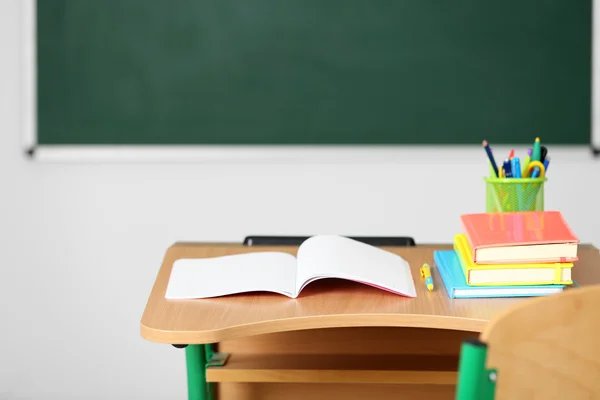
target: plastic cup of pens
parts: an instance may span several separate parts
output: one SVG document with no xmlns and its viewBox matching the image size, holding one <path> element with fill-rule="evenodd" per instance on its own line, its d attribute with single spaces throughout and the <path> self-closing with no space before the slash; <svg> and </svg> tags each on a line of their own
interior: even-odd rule
<svg viewBox="0 0 600 400">
<path fill-rule="evenodd" d="M 544 211 L 544 185 L 547 180 L 546 175 L 550 160 L 545 147 L 540 151 L 539 139 L 535 140 L 533 152 L 529 149 L 527 156 L 523 158 L 523 162 L 515 156 L 513 151 L 500 167 L 493 168 L 492 164 L 494 160 L 490 150 L 488 154 L 490 158 L 490 176 L 485 178 L 486 190 L 486 212 Z M 488 142 L 484 141 L 484 148 Z"/>
</svg>

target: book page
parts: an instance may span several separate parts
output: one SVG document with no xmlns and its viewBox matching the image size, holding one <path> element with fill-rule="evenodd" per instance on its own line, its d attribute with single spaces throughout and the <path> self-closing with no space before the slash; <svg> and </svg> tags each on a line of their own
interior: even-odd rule
<svg viewBox="0 0 600 400">
<path fill-rule="evenodd" d="M 307 284 L 315 280 L 326 278 L 338 278 L 350 280 L 374 286 L 410 297 L 416 297 L 416 291 L 409 264 L 400 256 L 367 244 L 343 237 L 334 235 L 324 235 L 308 238 L 300 247 L 297 255 L 298 261 L 298 276 L 296 282 L 296 290 L 298 294 Z"/>
<path fill-rule="evenodd" d="M 239 293 L 258 291 L 266 291 L 278 293 L 292 297 L 295 291 L 296 269 L 296 258 L 291 254 L 280 252 L 258 252 L 211 258 L 189 259 L 182 259 L 176 260 L 173 266 L 165 296 L 168 299 L 180 299 L 207 298 Z"/>
</svg>

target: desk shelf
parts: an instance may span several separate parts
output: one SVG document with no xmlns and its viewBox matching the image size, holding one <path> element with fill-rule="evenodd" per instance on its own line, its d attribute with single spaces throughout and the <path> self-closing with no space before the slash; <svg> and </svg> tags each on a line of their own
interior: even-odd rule
<svg viewBox="0 0 600 400">
<path fill-rule="evenodd" d="M 226 364 L 220 367 L 208 367 L 206 376 L 207 382 L 251 382 L 274 383 L 362 383 L 452 385 L 456 384 L 458 365 L 458 356 L 439 356 L 335 355 L 328 354 L 318 355 L 282 355 L 232 354 Z"/>
</svg>

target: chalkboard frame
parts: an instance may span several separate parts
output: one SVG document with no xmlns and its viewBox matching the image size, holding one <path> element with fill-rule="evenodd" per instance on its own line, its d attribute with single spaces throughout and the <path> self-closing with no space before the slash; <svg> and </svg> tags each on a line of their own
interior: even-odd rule
<svg viewBox="0 0 600 400">
<path fill-rule="evenodd" d="M 191 145 L 185 146 L 175 145 L 104 146 L 66 145 L 46 146 L 38 144 L 37 135 L 37 62 L 36 58 L 37 50 L 36 30 L 37 26 L 36 8 L 37 0 L 22 0 L 21 5 L 22 17 L 23 63 L 22 74 L 22 121 L 24 153 L 32 160 L 55 160 L 68 159 L 80 161 L 121 160 L 143 160 L 148 161 L 165 159 L 195 161 L 234 159 L 255 159 L 290 160 L 290 154 L 295 154 L 292 158 L 298 160 L 329 160 L 345 152 L 348 159 L 355 159 L 357 155 L 387 154 L 393 156 L 397 148 L 425 148 L 437 145 L 393 145 L 381 146 L 359 145 L 317 145 L 313 146 L 295 145 L 277 145 L 267 146 L 245 145 Z M 600 48 L 600 30 L 595 28 L 600 19 L 598 8 L 594 6 L 592 37 L 592 68 L 591 131 L 589 148 L 594 156 L 600 156 L 600 125 L 598 119 L 600 111 L 595 105 L 600 104 L 600 93 L 595 90 L 598 73 L 596 65 Z"/>
</svg>

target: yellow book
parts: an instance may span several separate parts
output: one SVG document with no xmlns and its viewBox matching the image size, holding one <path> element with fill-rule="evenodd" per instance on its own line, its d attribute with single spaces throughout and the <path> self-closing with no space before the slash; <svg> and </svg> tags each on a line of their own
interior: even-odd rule
<svg viewBox="0 0 600 400">
<path fill-rule="evenodd" d="M 558 284 L 563 285 L 572 284 L 571 274 L 573 263 L 569 262 L 563 263 L 540 263 L 518 264 L 474 264 L 469 242 L 465 234 L 457 234 L 454 238 L 454 248 L 460 261 L 465 277 L 467 284 L 473 286 L 505 286 Z"/>
</svg>

